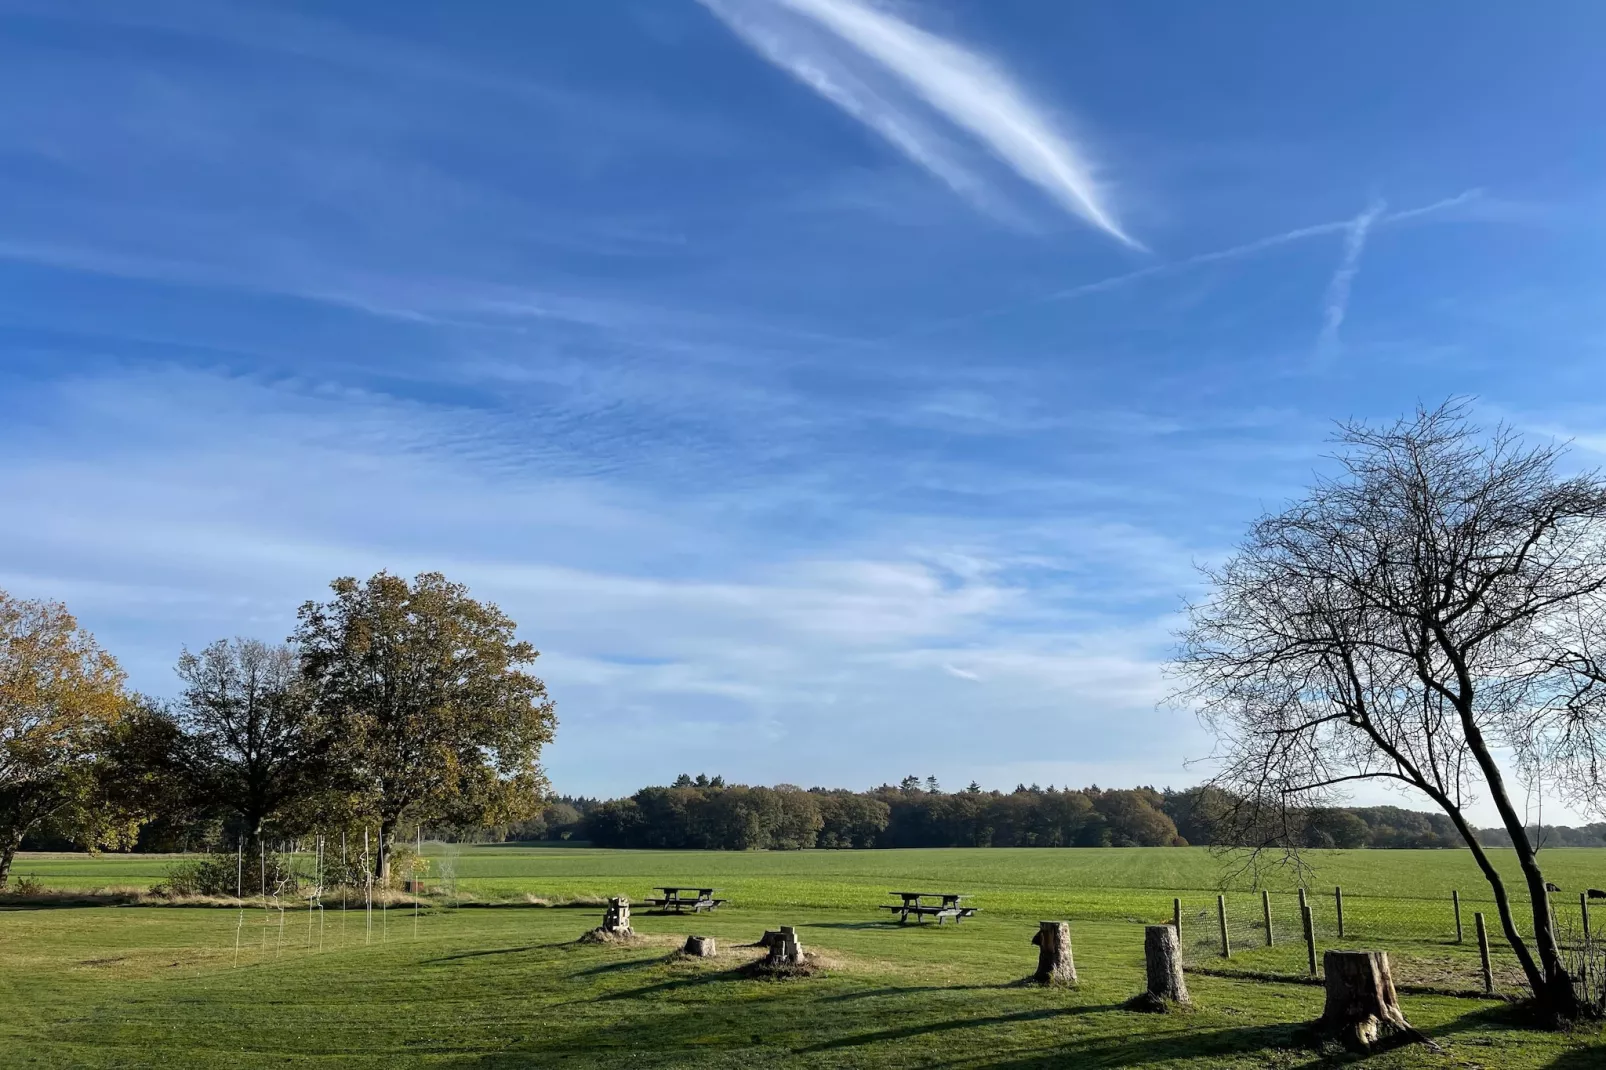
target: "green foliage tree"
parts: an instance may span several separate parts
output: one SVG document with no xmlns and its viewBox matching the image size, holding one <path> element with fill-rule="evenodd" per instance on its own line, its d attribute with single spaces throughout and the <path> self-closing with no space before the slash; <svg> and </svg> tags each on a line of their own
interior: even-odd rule
<svg viewBox="0 0 1606 1070">
<path fill-rule="evenodd" d="M 295 649 L 239 638 L 215 642 L 198 653 L 183 652 L 176 668 L 184 687 L 176 708 L 177 723 L 186 736 L 175 742 L 176 764 L 185 771 L 192 794 L 239 817 L 248 840 L 249 852 L 255 856 L 267 823 L 330 785 L 329 736 L 314 710 Z"/>
<path fill-rule="evenodd" d="M 332 599 L 303 605 L 295 637 L 314 707 L 332 735 L 332 756 L 349 774 L 363 804 L 378 823 L 386 861 L 378 863 L 379 876 L 387 878 L 389 847 L 402 820 L 439 820 L 463 824 L 506 824 L 528 817 L 540 807 L 548 787 L 538 758 L 556 730 L 555 710 L 542 681 L 525 669 L 539 656 L 533 645 L 516 638 L 516 624 L 495 606 L 470 598 L 467 588 L 436 573 L 422 573 L 411 582 L 382 571 L 365 581 L 342 577 L 331 584 Z"/>
<path fill-rule="evenodd" d="M 114 820 L 111 809 L 97 804 L 97 767 L 108 732 L 121 718 L 128 701 L 123 689 L 124 675 L 114 660 L 60 603 L 17 599 L 0 590 L 0 890 L 7 885 L 14 857 L 26 833 L 50 821 L 87 845 L 124 840 L 132 831 Z"/>
</svg>

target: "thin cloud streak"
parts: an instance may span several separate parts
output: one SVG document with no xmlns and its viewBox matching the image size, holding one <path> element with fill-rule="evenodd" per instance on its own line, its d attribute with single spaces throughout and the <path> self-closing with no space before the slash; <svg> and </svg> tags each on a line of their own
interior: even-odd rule
<svg viewBox="0 0 1606 1070">
<path fill-rule="evenodd" d="M 1316 237 L 1349 232 L 1356 226 L 1355 218 L 1300 227 L 1228 248 L 1201 253 L 1038 295 L 1033 297 L 949 318 L 931 321 L 921 326 L 876 340 L 881 344 L 913 336 L 925 335 L 1047 303 L 1074 299 L 1119 288 L 1148 279 L 1172 275 L 1200 265 L 1246 258 L 1268 250 Z M 1413 220 L 1479 200 L 1485 195 L 1483 189 L 1471 189 L 1455 196 L 1425 205 L 1377 216 L 1368 223 L 1368 232 L 1377 226 Z"/>
<path fill-rule="evenodd" d="M 1337 348 L 1339 331 L 1346 316 L 1351 292 L 1369 234 L 1387 206 L 1382 201 L 1375 201 L 1347 225 L 1341 262 L 1330 281 L 1325 295 L 1323 327 L 1318 340 L 1317 351 L 1319 356 L 1329 355 Z"/>
<path fill-rule="evenodd" d="M 865 80 L 846 75 L 846 64 L 814 29 L 822 29 L 873 63 L 877 73 L 887 73 L 955 127 L 964 130 L 1019 177 L 1035 185 L 1068 210 L 1132 248 L 1142 248 L 1121 226 L 1106 201 L 1083 150 L 1071 143 L 1004 72 L 975 52 L 855 0 L 700 0 L 706 7 L 769 60 L 887 139 L 904 154 L 960 192 L 976 198 L 978 182 L 953 159 L 952 148 L 909 111 L 908 107 L 878 92 Z M 774 16 L 783 10 L 807 20 L 802 26 Z"/>
</svg>

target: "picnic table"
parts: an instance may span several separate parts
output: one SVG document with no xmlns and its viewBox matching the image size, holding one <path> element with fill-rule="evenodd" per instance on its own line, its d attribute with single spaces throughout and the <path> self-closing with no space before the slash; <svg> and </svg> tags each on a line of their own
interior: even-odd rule
<svg viewBox="0 0 1606 1070">
<path fill-rule="evenodd" d="M 644 900 L 649 905 L 659 907 L 662 912 L 679 914 L 689 910 L 695 913 L 711 911 L 728 901 L 724 899 L 714 898 L 714 893 L 719 890 L 711 887 L 692 888 L 675 886 L 662 886 L 654 888 L 661 896 Z"/>
<path fill-rule="evenodd" d="M 969 896 L 955 893 L 907 892 L 894 891 L 887 894 L 901 898 L 900 904 L 885 904 L 880 908 L 899 913 L 899 924 L 905 924 L 912 914 L 922 925 L 926 916 L 935 916 L 939 925 L 951 918 L 957 926 L 964 918 L 974 915 L 979 908 L 962 905 L 961 901 Z"/>
</svg>

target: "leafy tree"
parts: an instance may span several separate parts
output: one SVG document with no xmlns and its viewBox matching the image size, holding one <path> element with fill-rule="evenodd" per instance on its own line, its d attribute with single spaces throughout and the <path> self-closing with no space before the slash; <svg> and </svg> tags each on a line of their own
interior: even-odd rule
<svg viewBox="0 0 1606 1070">
<path fill-rule="evenodd" d="M 1093 804 L 1108 824 L 1111 845 L 1120 847 L 1169 845 L 1178 833 L 1175 825 L 1163 811 L 1163 799 L 1151 789 L 1140 788 L 1132 790 L 1111 790 L 1102 792 Z"/>
<path fill-rule="evenodd" d="M 1316 848 L 1358 848 L 1366 845 L 1372 833 L 1365 821 L 1355 814 L 1344 809 L 1330 808 L 1319 808 L 1309 812 L 1306 819 L 1303 841 L 1305 846 Z"/>
<path fill-rule="evenodd" d="M 1502 928 L 1539 1003 L 1558 1018 L 1574 1017 L 1580 1005 L 1558 947 L 1544 875 L 1508 786 L 1508 775 L 1523 772 L 1570 791 L 1580 805 L 1598 808 L 1606 794 L 1606 720 L 1589 676 L 1606 629 L 1606 483 L 1593 474 L 1562 478 L 1556 471 L 1558 447 L 1528 447 L 1505 429 L 1485 437 L 1454 403 L 1381 428 L 1355 424 L 1342 429 L 1342 475 L 1318 482 L 1305 499 L 1256 522 L 1234 557 L 1209 573 L 1213 595 L 1193 608 L 1178 666 L 1189 682 L 1181 697 L 1197 702 L 1219 739 L 1220 783 L 1245 802 L 1237 811 L 1256 842 L 1274 842 L 1298 820 L 1300 805 L 1320 804 L 1342 785 L 1371 779 L 1422 793 L 1443 811 L 1490 884 Z M 1489 799 L 1510 836 L 1531 905 L 1532 939 L 1522 935 L 1506 885 L 1467 818 L 1466 805 L 1480 794 Z"/>
<path fill-rule="evenodd" d="M 817 841 L 819 846 L 834 848 L 868 848 L 878 845 L 878 838 L 888 826 L 891 808 L 883 801 L 873 797 L 846 791 L 825 791 L 817 789 L 810 793 L 815 795 L 821 818 L 821 825 Z"/>
<path fill-rule="evenodd" d="M 215 642 L 196 654 L 185 650 L 176 668 L 184 687 L 176 709 L 177 721 L 187 737 L 180 745 L 181 760 L 197 795 L 239 816 L 254 855 L 269 821 L 328 783 L 328 737 L 314 712 L 295 651 L 291 647 L 238 638 Z"/>
<path fill-rule="evenodd" d="M 119 721 L 127 704 L 121 669 L 61 603 L 20 600 L 0 590 L 0 889 L 7 885 L 14 856 L 27 832 L 49 821 L 70 829 L 90 845 L 117 837 L 120 831 L 105 823 L 105 811 L 96 804 L 96 764 L 108 730 Z"/>
<path fill-rule="evenodd" d="M 325 603 L 307 602 L 301 609 L 295 639 L 316 711 L 328 721 L 337 757 L 349 772 L 378 823 L 386 861 L 378 865 L 379 876 L 387 877 L 389 849 L 401 820 L 442 820 L 467 824 L 507 824 L 536 812 L 548 788 L 538 757 L 553 736 L 557 717 L 542 681 L 525 669 L 539 656 L 533 645 L 516 638 L 516 624 L 495 606 L 470 598 L 467 588 L 436 573 L 421 573 L 412 583 L 382 571 L 364 582 L 347 577 L 332 582 L 333 597 Z"/>
</svg>

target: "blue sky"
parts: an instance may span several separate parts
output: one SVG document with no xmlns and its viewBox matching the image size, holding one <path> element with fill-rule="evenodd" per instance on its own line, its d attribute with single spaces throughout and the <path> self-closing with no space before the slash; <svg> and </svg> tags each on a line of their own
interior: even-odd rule
<svg viewBox="0 0 1606 1070">
<path fill-rule="evenodd" d="M 297 605 L 339 574 L 441 569 L 507 609 L 536 644 L 563 723 L 547 764 L 560 790 L 611 794 L 699 769 L 746 781 L 867 786 L 914 772 L 951 785 L 1191 783 L 1208 745 L 1188 713 L 1164 708 L 1161 667 L 1196 570 L 1320 469 L 1334 418 L 1390 418 L 1419 401 L 1472 393 L 1484 417 L 1575 440 L 1578 463 L 1597 464 L 1606 441 L 1598 384 L 1606 325 L 1606 147 L 1599 5 L 1342 5 L 786 0 L 629 0 L 538 4 L 0 2 L 0 588 L 67 600 L 149 692 L 171 693 L 177 652 L 228 635 L 285 636 Z"/>
</svg>

